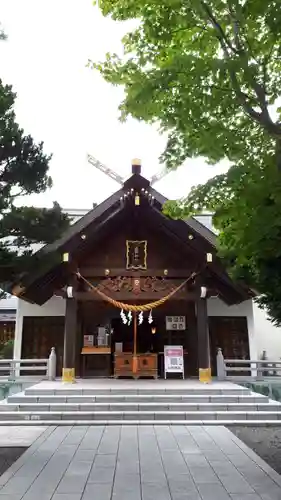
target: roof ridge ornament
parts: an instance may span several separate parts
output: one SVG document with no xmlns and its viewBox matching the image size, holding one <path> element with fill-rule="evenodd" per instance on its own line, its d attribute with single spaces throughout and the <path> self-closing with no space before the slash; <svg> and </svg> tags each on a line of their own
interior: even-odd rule
<svg viewBox="0 0 281 500">
<path fill-rule="evenodd" d="M 132 170 L 132 174 L 135 175 L 140 175 L 141 173 L 141 160 L 136 158 L 132 160 L 132 164 L 131 166 Z"/>
<path fill-rule="evenodd" d="M 115 181 L 122 186 L 124 185 L 125 179 L 118 173 L 112 169 L 108 167 L 93 156 L 87 153 L 87 161 L 96 168 Z M 149 179 L 150 186 L 152 186 L 166 176 L 169 172 L 165 167 L 160 170 Z M 132 175 L 136 174 L 141 175 L 141 160 L 136 158 L 132 160 Z"/>
</svg>

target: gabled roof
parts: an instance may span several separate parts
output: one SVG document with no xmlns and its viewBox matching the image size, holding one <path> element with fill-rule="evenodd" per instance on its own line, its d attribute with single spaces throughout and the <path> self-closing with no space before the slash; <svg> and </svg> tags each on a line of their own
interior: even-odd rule
<svg viewBox="0 0 281 500">
<path fill-rule="evenodd" d="M 198 241 L 202 244 L 206 252 L 215 252 L 216 242 L 216 235 L 197 220 L 192 217 L 184 221 L 171 219 L 162 213 L 163 204 L 169 200 L 151 187 L 149 181 L 139 174 L 133 174 L 117 192 L 91 210 L 73 225 L 55 242 L 46 245 L 33 256 L 35 270 L 23 277 L 22 282 L 13 285 L 9 291 L 25 300 L 41 304 L 50 298 L 54 289 L 64 285 L 67 279 L 67 270 L 62 261 L 62 254 L 66 252 L 77 252 L 86 245 L 88 235 L 98 238 L 102 232 L 114 219 L 114 223 L 124 209 L 124 198 L 133 189 L 141 193 L 148 193 L 154 203 L 150 206 L 151 215 L 157 218 L 160 225 L 185 246 L 199 252 Z M 224 284 L 232 289 L 234 294 L 233 302 L 240 302 L 250 297 L 249 291 L 232 281 L 221 264 L 220 260 L 216 257 L 216 262 L 210 266 L 212 271 Z M 196 236 L 192 242 L 189 238 L 190 234 Z M 40 295 L 38 292 L 40 287 Z"/>
</svg>

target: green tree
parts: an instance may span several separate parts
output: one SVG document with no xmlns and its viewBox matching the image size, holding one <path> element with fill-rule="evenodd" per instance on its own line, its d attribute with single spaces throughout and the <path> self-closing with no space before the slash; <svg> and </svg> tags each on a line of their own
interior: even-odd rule
<svg viewBox="0 0 281 500">
<path fill-rule="evenodd" d="M 161 131 L 168 134 L 167 146 L 160 159 L 170 168 L 176 168 L 188 158 L 202 156 L 211 164 L 227 158 L 232 165 L 227 174 L 215 177 L 205 185 L 195 187 L 184 199 L 167 204 L 166 210 L 171 216 L 180 217 L 206 209 L 213 211 L 215 224 L 220 231 L 218 242 L 221 255 L 236 278 L 241 278 L 261 293 L 260 303 L 268 308 L 273 321 L 281 324 L 281 254 L 280 248 L 281 226 L 281 130 L 279 100 L 281 86 L 281 0 L 208 0 L 100 0 L 99 5 L 104 15 L 110 15 L 116 20 L 139 19 L 138 27 L 123 37 L 124 55 L 107 54 L 105 62 L 89 65 L 98 69 L 108 82 L 124 87 L 125 97 L 120 106 L 122 120 L 129 115 L 149 123 L 158 123 Z"/>
<path fill-rule="evenodd" d="M 0 81 L 0 212 L 0 281 L 2 286 L 13 281 L 18 276 L 28 270 L 32 263 L 30 257 L 34 250 L 34 244 L 42 244 L 51 242 L 58 238 L 69 225 L 68 216 L 62 213 L 59 205 L 55 202 L 52 209 L 39 208 L 24 206 L 20 206 L 21 198 L 30 194 L 43 192 L 53 184 L 48 174 L 50 156 L 43 153 L 43 143 L 35 144 L 31 136 L 25 134 L 16 122 L 14 110 L 15 95 L 10 86 L 5 85 Z"/>
</svg>

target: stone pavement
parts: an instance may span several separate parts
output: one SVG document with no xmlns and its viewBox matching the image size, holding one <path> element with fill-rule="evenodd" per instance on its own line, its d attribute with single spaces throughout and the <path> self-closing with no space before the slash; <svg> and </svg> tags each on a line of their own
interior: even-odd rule
<svg viewBox="0 0 281 500">
<path fill-rule="evenodd" d="M 50 427 L 42 433 L 24 455 L 7 471 L 0 477 L 0 500 L 250 500 L 281 500 L 281 477 L 224 427 L 176 426 L 100 426 Z"/>
<path fill-rule="evenodd" d="M 0 427 L 0 449 L 4 447 L 28 447 L 48 428 L 43 426 L 34 426 L 30 427 L 24 426 L 4 426 L 6 425 Z"/>
</svg>

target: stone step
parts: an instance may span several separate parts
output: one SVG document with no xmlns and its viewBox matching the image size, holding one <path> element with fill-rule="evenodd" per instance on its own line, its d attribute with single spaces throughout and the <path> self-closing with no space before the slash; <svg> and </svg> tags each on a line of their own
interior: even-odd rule
<svg viewBox="0 0 281 500">
<path fill-rule="evenodd" d="M 108 422 L 112 421 L 123 422 L 131 421 L 143 423 L 146 422 L 152 422 L 155 426 L 157 422 L 167 421 L 176 423 L 183 422 L 187 425 L 190 421 L 195 422 L 199 421 L 203 422 L 215 421 L 222 426 L 222 422 L 260 421 L 273 421 L 277 424 L 281 424 L 281 412 L 259 411 L 198 411 L 189 412 L 179 411 L 171 411 L 167 413 L 167 411 L 144 411 L 140 412 L 122 411 L 116 411 L 106 412 L 98 411 L 94 412 L 86 411 L 73 412 L 69 411 L 57 411 L 49 412 L 39 411 L 35 413 L 31 412 L 0 412 L 0 422 L 15 422 L 31 421 L 35 424 L 41 421 L 48 422 L 55 422 L 55 425 L 60 425 L 61 422 L 81 421 L 94 423 L 104 421 Z"/>
<path fill-rule="evenodd" d="M 59 420 L 34 420 L 8 420 L 0 421 L 0 426 L 29 426 L 27 427 L 36 426 L 83 426 L 87 425 L 92 426 L 105 426 L 126 425 L 124 426 L 133 425 L 158 426 L 177 425 L 200 426 L 204 425 L 209 426 L 235 426 L 239 425 L 251 427 L 263 426 L 272 426 L 276 427 L 281 422 L 274 420 L 200 420 L 176 420 L 172 421 L 168 420 L 111 420 Z"/>
<path fill-rule="evenodd" d="M 197 403 L 175 402 L 171 403 L 157 402 L 144 403 L 140 402 L 135 404 L 130 402 L 92 403 L 85 402 L 75 403 L 52 403 L 48 404 L 40 403 L 26 403 L 24 401 L 18 404 L 12 403 L 0 404 L 0 412 L 10 412 L 14 411 L 39 413 L 37 412 L 73 412 L 88 411 L 86 412 L 107 411 L 129 411 L 136 412 L 151 411 L 155 412 L 160 411 L 168 413 L 175 411 L 193 412 L 200 411 L 211 411 L 215 412 L 220 411 L 257 411 L 276 412 L 281 411 L 281 403 L 270 403 L 266 402 L 260 403 L 251 402 L 231 403 L 226 403 L 223 401 L 219 403 Z"/>
<path fill-rule="evenodd" d="M 117 394 L 95 395 L 63 395 L 59 394 L 55 395 L 25 395 L 24 393 L 8 396 L 8 402 L 13 404 L 40 403 L 46 404 L 65 403 L 106 403 L 108 404 L 126 402 L 134 404 L 147 403 L 153 402 L 160 403 L 184 402 L 188 404 L 217 403 L 261 403 L 268 402 L 268 397 L 254 393 L 241 394 L 237 395 L 225 395 L 221 394 L 217 395 L 194 394 L 190 395 L 166 394 L 161 395 L 157 394 L 142 395 L 138 394 L 131 395 Z"/>
<path fill-rule="evenodd" d="M 165 386 L 161 388 L 145 387 L 128 388 L 112 387 L 107 389 L 103 388 L 76 388 L 75 384 L 70 388 L 65 388 L 61 387 L 56 389 L 41 388 L 37 386 L 32 387 L 25 390 L 25 396 L 50 396 L 54 395 L 67 396 L 84 396 L 117 395 L 123 396 L 134 395 L 141 395 L 145 396 L 149 395 L 153 392 L 154 395 L 172 395 L 170 396 L 205 395 L 223 395 L 227 396 L 234 395 L 249 395 L 251 390 L 238 386 L 227 388 L 204 387 L 204 385 L 195 388 L 188 388 L 183 386 L 182 388 L 176 388 Z"/>
</svg>

